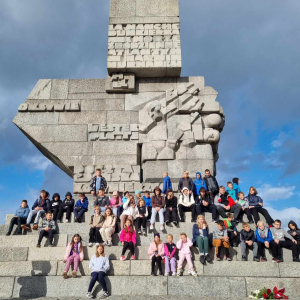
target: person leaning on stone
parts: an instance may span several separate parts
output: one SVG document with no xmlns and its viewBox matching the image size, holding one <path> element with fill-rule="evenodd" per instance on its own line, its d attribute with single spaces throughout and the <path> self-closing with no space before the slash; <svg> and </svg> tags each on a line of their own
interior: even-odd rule
<svg viewBox="0 0 300 300">
<path fill-rule="evenodd" d="M 214 203 L 216 207 L 219 214 L 223 218 L 227 218 L 226 212 L 230 212 L 234 214 L 234 220 L 237 224 L 238 222 L 238 218 L 241 210 L 241 206 L 233 200 L 225 190 L 225 186 L 220 186 L 219 190 L 219 194 L 215 196 Z"/>
<path fill-rule="evenodd" d="M 106 209 L 110 206 L 110 202 L 109 197 L 104 195 L 106 189 L 100 188 L 98 192 L 98 196 L 94 202 L 94 207 L 97 206 L 99 206 L 101 210 L 101 212 L 105 212 Z"/>
<path fill-rule="evenodd" d="M 30 210 L 27 204 L 27 200 L 23 200 L 21 203 L 21 205 L 16 211 L 13 218 L 11 220 L 8 232 L 7 232 L 6 236 L 9 236 L 11 233 L 15 224 L 18 225 L 17 234 L 20 235 L 22 234 L 22 230 L 21 225 L 26 223 L 27 218 L 29 214 Z"/>
<path fill-rule="evenodd" d="M 219 190 L 219 186 L 217 181 L 215 177 L 211 175 L 211 173 L 209 169 L 207 169 L 205 170 L 205 174 L 204 181 L 205 181 L 208 193 L 212 201 L 214 201 L 215 196 L 218 194 Z"/>
<path fill-rule="evenodd" d="M 93 177 L 90 184 L 90 190 L 92 195 L 95 195 L 97 191 L 98 191 L 102 188 L 105 191 L 107 187 L 107 182 L 105 178 L 101 175 L 101 169 L 96 169 L 96 176 Z"/>
<path fill-rule="evenodd" d="M 186 188 L 187 188 L 192 195 L 194 187 L 193 180 L 189 177 L 189 173 L 188 171 L 184 171 L 183 176 L 184 177 L 180 179 L 178 186 L 178 191 L 181 193 L 183 193 L 183 189 Z"/>
</svg>

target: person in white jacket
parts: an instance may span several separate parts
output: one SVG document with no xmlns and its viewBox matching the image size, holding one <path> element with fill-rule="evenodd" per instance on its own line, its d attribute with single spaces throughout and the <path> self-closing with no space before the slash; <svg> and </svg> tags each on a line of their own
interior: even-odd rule
<svg viewBox="0 0 300 300">
<path fill-rule="evenodd" d="M 196 222 L 196 207 L 194 198 L 192 193 L 189 193 L 189 192 L 188 188 L 184 187 L 183 189 L 183 193 L 180 195 L 178 204 L 178 208 L 181 222 L 184 222 L 184 212 L 192 212 L 192 222 Z"/>
<path fill-rule="evenodd" d="M 99 281 L 102 287 L 104 293 L 101 297 L 101 299 L 108 297 L 109 297 L 109 295 L 104 277 L 105 277 L 107 272 L 110 268 L 109 260 L 107 256 L 105 255 L 104 251 L 104 247 L 101 243 L 96 249 L 96 252 L 92 257 L 89 264 L 89 267 L 91 271 L 91 276 L 92 278 L 88 289 L 87 298 L 93 298 L 92 291 L 93 288 L 97 280 Z"/>
<path fill-rule="evenodd" d="M 132 222 L 132 224 L 134 220 L 138 215 L 139 214 L 137 206 L 136 206 L 134 197 L 131 194 L 128 198 L 127 203 L 126 201 L 123 205 L 123 211 L 121 217 L 120 215 L 121 227 L 121 231 L 124 227 L 124 225 L 127 219 L 130 219 Z"/>
</svg>

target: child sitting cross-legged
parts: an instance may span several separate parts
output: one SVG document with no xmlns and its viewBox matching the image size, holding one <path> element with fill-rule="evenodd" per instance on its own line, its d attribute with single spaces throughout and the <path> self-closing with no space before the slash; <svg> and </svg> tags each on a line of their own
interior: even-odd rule
<svg viewBox="0 0 300 300">
<path fill-rule="evenodd" d="M 158 233 L 154 233 L 154 241 L 152 242 L 151 243 L 148 250 L 149 257 L 151 261 L 151 275 L 154 276 L 155 276 L 154 270 L 155 266 L 155 263 L 157 263 L 159 271 L 159 275 L 162 276 L 163 276 L 162 267 L 162 261 L 164 254 L 164 245 L 162 241 L 160 239 L 160 234 Z"/>
<path fill-rule="evenodd" d="M 257 256 L 258 246 L 256 242 L 255 235 L 254 231 L 250 228 L 249 224 L 245 222 L 246 223 L 242 223 L 242 225 L 243 229 L 241 230 L 240 235 L 241 247 L 242 261 L 246 261 L 247 260 L 246 255 L 246 249 L 248 248 L 252 248 L 253 250 L 253 259 L 254 261 L 259 262 L 259 260 Z"/>
<path fill-rule="evenodd" d="M 132 221 L 129 219 L 127 219 L 120 235 L 120 240 L 122 243 L 123 248 L 122 250 L 122 254 L 120 260 L 124 261 L 125 259 L 126 261 L 125 253 L 128 248 L 130 249 L 131 255 L 131 260 L 135 260 L 136 259 L 134 253 L 134 248 L 136 244 L 136 235 L 135 230 L 134 230 Z"/>
<path fill-rule="evenodd" d="M 180 239 L 177 243 L 176 246 L 179 251 L 179 259 L 177 271 L 177 276 L 183 275 L 182 274 L 183 270 L 182 269 L 182 265 L 185 259 L 187 261 L 189 268 L 189 274 L 191 274 L 193 276 L 197 276 L 197 274 L 194 270 L 194 267 L 192 261 L 192 257 L 190 247 L 194 245 L 193 244 L 191 240 L 187 237 L 186 233 L 181 233 L 180 235 Z"/>
<path fill-rule="evenodd" d="M 231 259 L 229 256 L 229 250 L 230 246 L 228 234 L 227 230 L 224 225 L 224 221 L 220 220 L 216 222 L 216 227 L 214 227 L 213 232 L 213 246 L 217 247 L 216 248 L 216 260 L 219 261 L 221 260 L 220 255 L 220 248 L 225 248 L 225 258 L 227 261 L 231 261 Z"/>
<path fill-rule="evenodd" d="M 77 277 L 77 271 L 79 263 L 83 261 L 84 257 L 83 249 L 82 244 L 82 239 L 80 235 L 79 234 L 75 234 L 72 238 L 72 240 L 67 246 L 65 255 L 63 261 L 66 265 L 63 274 L 63 278 L 67 280 L 69 268 L 73 262 L 74 266 L 74 269 L 72 273 L 72 277 L 75 278 Z"/>
<path fill-rule="evenodd" d="M 269 228 L 265 226 L 263 221 L 259 221 L 257 224 L 257 228 L 255 233 L 256 235 L 256 239 L 258 246 L 258 252 L 260 256 L 260 261 L 263 262 L 267 261 L 265 254 L 265 249 L 272 249 L 273 247 L 274 242 L 273 239 L 272 234 Z"/>
<path fill-rule="evenodd" d="M 165 262 L 165 276 L 169 276 L 170 270 L 170 266 L 171 268 L 172 276 L 176 276 L 176 259 L 174 255 L 175 255 L 177 249 L 175 244 L 173 242 L 173 235 L 169 234 L 168 233 L 167 240 L 168 242 L 164 244 Z"/>
<path fill-rule="evenodd" d="M 52 217 L 52 214 L 49 210 L 46 214 L 45 218 L 43 218 L 42 223 L 42 228 L 40 232 L 38 241 L 37 246 L 37 247 L 41 247 L 41 242 L 44 236 L 47 235 L 49 236 L 49 247 L 53 247 L 53 235 L 56 229 L 56 225 L 55 222 Z"/>
</svg>

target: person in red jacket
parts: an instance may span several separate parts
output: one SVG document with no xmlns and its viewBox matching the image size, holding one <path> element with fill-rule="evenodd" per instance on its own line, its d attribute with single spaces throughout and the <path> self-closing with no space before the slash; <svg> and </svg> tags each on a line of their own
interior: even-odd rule
<svg viewBox="0 0 300 300">
<path fill-rule="evenodd" d="M 214 203 L 216 206 L 217 210 L 219 214 L 222 218 L 226 218 L 227 217 L 226 212 L 230 212 L 234 214 L 234 220 L 237 224 L 238 222 L 238 217 L 240 213 L 241 209 L 241 206 L 232 199 L 226 191 L 224 186 L 220 186 L 219 190 L 219 194 L 215 196 Z"/>
</svg>

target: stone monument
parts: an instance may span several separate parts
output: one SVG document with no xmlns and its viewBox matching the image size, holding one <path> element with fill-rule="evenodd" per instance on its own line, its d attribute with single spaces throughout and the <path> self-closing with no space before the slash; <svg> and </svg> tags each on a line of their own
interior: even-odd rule
<svg viewBox="0 0 300 300">
<path fill-rule="evenodd" d="M 192 174 L 198 171 L 203 172 L 207 168 L 216 174 L 216 163 L 218 159 L 218 145 L 225 120 L 223 109 L 216 100 L 218 93 L 211 87 L 205 86 L 204 77 L 180 77 L 182 63 L 180 34 L 179 7 L 178 0 L 152 0 L 150 5 L 146 0 L 111 0 L 108 34 L 107 79 L 40 79 L 25 102 L 21 104 L 13 121 L 43 154 L 66 173 L 74 179 L 74 192 L 90 192 L 89 183 L 97 167 L 101 169 L 108 182 L 108 192 L 117 191 L 151 190 L 162 181 L 162 174 L 167 171 L 173 182 L 177 182 L 185 169 Z"/>
</svg>

